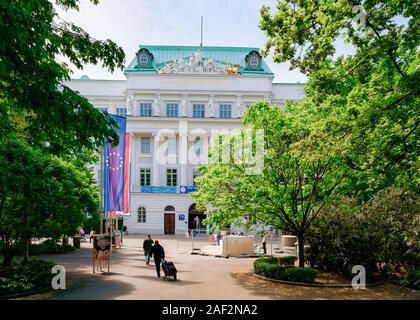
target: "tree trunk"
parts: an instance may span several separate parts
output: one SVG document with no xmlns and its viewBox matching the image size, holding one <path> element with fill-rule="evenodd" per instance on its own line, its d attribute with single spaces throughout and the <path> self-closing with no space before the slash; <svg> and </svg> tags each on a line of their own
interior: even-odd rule
<svg viewBox="0 0 420 320">
<path fill-rule="evenodd" d="M 298 241 L 298 251 L 299 267 L 304 267 L 304 261 L 305 263 L 304 256 L 304 239 L 303 235 L 299 234 L 297 235 Z"/>
</svg>

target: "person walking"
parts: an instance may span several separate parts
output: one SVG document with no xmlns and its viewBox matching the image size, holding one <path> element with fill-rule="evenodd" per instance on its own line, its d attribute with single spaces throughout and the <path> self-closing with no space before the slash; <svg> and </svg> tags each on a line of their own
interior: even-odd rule
<svg viewBox="0 0 420 320">
<path fill-rule="evenodd" d="M 265 233 L 263 233 L 262 242 L 264 254 L 265 256 L 267 252 L 266 247 L 266 237 Z"/>
<path fill-rule="evenodd" d="M 150 235 L 149 234 L 145 240 L 144 239 L 143 246 L 144 254 L 146 262 L 146 265 L 150 265 L 151 251 L 153 244 L 153 240 L 152 240 Z"/>
<path fill-rule="evenodd" d="M 90 242 L 88 243 L 91 243 L 93 238 L 94 238 L 95 234 L 96 234 L 95 230 L 91 230 L 90 235 Z"/>
<path fill-rule="evenodd" d="M 217 233 L 217 244 L 219 247 L 220 244 L 221 239 L 222 241 L 222 234 L 220 230 L 218 230 Z"/>
<path fill-rule="evenodd" d="M 161 261 L 165 259 L 165 255 L 164 248 L 160 245 L 158 240 L 155 240 L 153 247 L 151 249 L 151 256 L 153 256 L 156 268 L 157 276 L 160 277 L 160 267 Z"/>
</svg>

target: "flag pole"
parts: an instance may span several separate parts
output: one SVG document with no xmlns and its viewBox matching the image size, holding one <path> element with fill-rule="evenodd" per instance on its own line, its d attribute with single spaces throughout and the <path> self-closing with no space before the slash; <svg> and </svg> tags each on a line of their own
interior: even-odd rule
<svg viewBox="0 0 420 320">
<path fill-rule="evenodd" d="M 104 181 L 103 168 L 103 164 L 104 152 L 103 148 L 101 148 L 101 152 L 100 169 L 100 182 L 101 180 L 100 187 L 100 234 L 103 234 L 103 192 Z"/>
</svg>

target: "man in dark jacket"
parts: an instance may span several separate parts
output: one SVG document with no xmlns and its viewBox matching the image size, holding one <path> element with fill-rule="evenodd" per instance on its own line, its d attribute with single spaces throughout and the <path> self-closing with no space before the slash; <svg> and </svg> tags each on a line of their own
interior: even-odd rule
<svg viewBox="0 0 420 320">
<path fill-rule="evenodd" d="M 155 240 L 155 243 L 151 250 L 151 255 L 153 255 L 154 260 L 158 277 L 160 277 L 160 267 L 161 261 L 165 259 L 165 255 L 164 248 L 160 245 L 158 240 Z"/>
<path fill-rule="evenodd" d="M 144 254 L 146 262 L 146 265 L 150 265 L 151 251 L 153 244 L 153 239 L 152 241 L 150 234 L 149 236 L 148 234 L 147 239 L 144 240 L 143 244 Z"/>
</svg>

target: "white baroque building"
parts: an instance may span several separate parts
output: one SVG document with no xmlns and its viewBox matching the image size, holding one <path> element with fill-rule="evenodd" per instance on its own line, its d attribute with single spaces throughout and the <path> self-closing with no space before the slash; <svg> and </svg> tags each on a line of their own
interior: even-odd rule
<svg viewBox="0 0 420 320">
<path fill-rule="evenodd" d="M 194 178 L 198 173 L 196 168 L 207 161 L 206 147 L 212 130 L 233 130 L 241 127 L 241 115 L 247 106 L 258 100 L 264 100 L 282 106 L 285 100 L 302 100 L 304 93 L 302 84 L 273 83 L 274 75 L 260 55 L 258 48 L 228 47 L 161 46 L 140 46 L 136 55 L 125 71 L 126 80 L 91 80 L 86 77 L 66 83 L 70 88 L 78 91 L 96 107 L 111 114 L 127 115 L 127 129 L 131 134 L 131 173 L 130 216 L 125 218 L 129 234 L 138 233 L 163 234 L 184 233 L 189 229 L 200 227 L 200 222 L 205 216 L 196 210 L 194 201 L 188 193 L 194 190 Z M 100 182 L 100 168 L 99 163 L 94 170 Z"/>
</svg>

